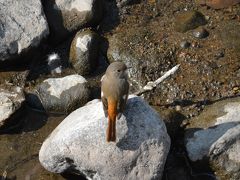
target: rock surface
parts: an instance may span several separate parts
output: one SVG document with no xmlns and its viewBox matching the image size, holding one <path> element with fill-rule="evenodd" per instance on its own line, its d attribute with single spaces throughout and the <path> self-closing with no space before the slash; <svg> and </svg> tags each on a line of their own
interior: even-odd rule
<svg viewBox="0 0 240 180">
<path fill-rule="evenodd" d="M 70 114 L 52 133 L 45 141 L 42 146 L 39 155 L 40 162 L 46 169 L 52 172 L 59 173 L 66 171 L 77 171 L 83 174 L 90 179 L 161 179 L 162 174 L 165 162 L 170 146 L 170 140 L 163 122 L 159 117 L 157 113 L 139 97 L 132 96 L 128 99 L 126 110 L 121 118 L 117 122 L 117 141 L 108 143 L 107 144 L 105 135 L 107 124 L 107 120 L 104 116 L 101 102 L 95 100 L 83 107 L 78 109 Z"/>
<path fill-rule="evenodd" d="M 70 75 L 62 78 L 50 78 L 45 80 L 40 84 L 37 87 L 35 91 L 31 94 L 29 94 L 27 99 L 31 106 L 35 107 L 39 109 L 43 108 L 47 111 L 66 112 L 70 112 L 83 105 L 88 102 L 90 91 L 89 93 L 88 83 L 85 78 L 79 75 Z"/>
<path fill-rule="evenodd" d="M 207 22 L 204 16 L 201 12 L 197 11 L 187 11 L 177 15 L 175 21 L 175 30 L 179 32 L 185 32 L 189 30 L 194 29 L 199 26 L 204 25 L 207 23 Z"/>
<path fill-rule="evenodd" d="M 77 72 L 78 74 L 83 75 L 89 74 L 96 69 L 96 67 L 98 63 L 99 54 L 100 46 L 100 38 L 98 34 L 92 31 L 88 30 L 87 30 L 83 32 L 78 32 L 72 42 L 70 50 L 70 55 L 69 59 L 74 68 Z"/>
<path fill-rule="evenodd" d="M 193 119 L 190 125 L 187 130 L 185 138 L 186 146 L 189 158 L 193 161 L 202 161 L 206 158 L 210 160 L 210 163 L 218 176 L 221 178 L 226 176 L 230 179 L 240 179 L 240 165 L 240 159 L 239 155 L 240 145 L 239 147 L 240 139 L 240 115 L 240 98 L 235 98 L 235 99 L 219 102 L 211 106 L 198 117 L 195 119 Z"/>
<path fill-rule="evenodd" d="M 70 1 L 66 0 L 58 0 L 54 1 L 45 1 L 44 4 L 44 8 L 48 21 L 51 33 L 52 38 L 55 42 L 59 42 L 68 36 L 69 34 L 70 33 L 80 29 L 81 28 L 87 26 L 93 26 L 98 24 L 102 17 L 103 13 L 103 4 L 102 0 L 74 0 Z"/>
<path fill-rule="evenodd" d="M 25 100 L 24 93 L 23 95 L 23 90 L 19 87 L 12 87 L 8 90 L 1 88 L 0 89 L 0 127 L 6 124 L 10 117 L 20 108 L 22 104 Z"/>
<path fill-rule="evenodd" d="M 47 24 L 40 0 L 31 1 L 25 0 L 20 1 L 8 0 L 0 0 L 0 61 L 2 61 L 14 58 L 18 54 L 25 52 L 31 48 L 37 46 L 43 38 L 49 34 L 48 24 Z"/>
</svg>

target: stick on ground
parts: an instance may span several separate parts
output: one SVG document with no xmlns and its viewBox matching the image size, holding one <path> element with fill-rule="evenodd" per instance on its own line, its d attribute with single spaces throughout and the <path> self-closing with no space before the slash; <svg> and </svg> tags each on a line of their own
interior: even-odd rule
<svg viewBox="0 0 240 180">
<path fill-rule="evenodd" d="M 148 82 L 147 85 L 146 84 L 143 88 L 136 92 L 134 94 L 138 96 L 142 95 L 144 93 L 148 92 L 152 90 L 159 84 L 165 80 L 171 75 L 173 74 L 179 69 L 180 65 L 181 64 L 179 64 L 175 66 L 171 69 L 165 73 L 164 74 L 164 75 L 157 79 L 158 80 Z"/>
</svg>

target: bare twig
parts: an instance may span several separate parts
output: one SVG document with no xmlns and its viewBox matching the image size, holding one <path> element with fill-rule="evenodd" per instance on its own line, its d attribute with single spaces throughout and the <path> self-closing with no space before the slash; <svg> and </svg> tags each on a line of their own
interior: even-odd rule
<svg viewBox="0 0 240 180">
<path fill-rule="evenodd" d="M 134 94 L 138 96 L 144 94 L 142 93 L 148 92 L 152 90 L 159 84 L 169 77 L 171 75 L 175 73 L 179 68 L 180 64 L 179 64 L 175 66 L 164 74 L 164 75 L 157 79 L 158 80 L 148 82 L 147 85 L 146 84 L 143 88 L 136 92 Z"/>
</svg>

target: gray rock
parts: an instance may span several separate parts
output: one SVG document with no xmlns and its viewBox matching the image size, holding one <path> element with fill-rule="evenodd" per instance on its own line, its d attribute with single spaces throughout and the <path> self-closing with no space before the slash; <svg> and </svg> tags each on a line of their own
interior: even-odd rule
<svg viewBox="0 0 240 180">
<path fill-rule="evenodd" d="M 107 120 L 104 115 L 101 102 L 96 100 L 83 107 L 78 109 L 70 114 L 52 133 L 44 142 L 39 153 L 39 159 L 42 165 L 48 170 L 52 172 L 59 173 L 67 171 L 77 171 L 83 174 L 89 179 L 133 179 L 141 179 L 145 180 L 150 179 L 161 179 L 164 166 L 170 146 L 170 139 L 166 131 L 166 127 L 155 111 L 143 100 L 140 97 L 132 96 L 128 100 L 126 109 L 123 115 L 117 122 L 117 141 L 108 143 L 107 144 L 105 135 L 107 124 Z"/>
<path fill-rule="evenodd" d="M 176 17 L 174 27 L 175 25 L 175 30 L 179 32 L 185 32 L 189 30 L 197 28 L 198 26 L 205 25 L 207 22 L 204 16 L 201 12 L 197 11 L 187 11 L 177 15 Z"/>
<path fill-rule="evenodd" d="M 19 87 L 11 87 L 9 90 L 1 88 L 0 89 L 0 127 L 6 124 L 9 119 L 21 106 L 25 100 L 24 93 L 23 95 L 23 90 Z"/>
<path fill-rule="evenodd" d="M 100 38 L 98 34 L 92 31 L 88 30 L 85 30 L 87 31 L 77 33 L 71 44 L 69 61 L 77 72 L 78 74 L 83 75 L 89 74 L 94 71 L 94 67 L 96 70 L 96 67 L 98 63 L 99 54 L 100 46 Z"/>
<path fill-rule="evenodd" d="M 240 146 L 239 147 L 240 141 L 240 98 L 234 98 L 236 99 L 227 100 L 217 103 L 208 108 L 198 117 L 192 120 L 187 130 L 185 137 L 186 147 L 188 154 L 189 158 L 193 161 L 204 161 L 205 158 L 209 159 L 213 169 L 216 171 L 216 174 L 220 179 L 226 176 L 230 179 L 240 179 L 240 158 L 239 154 Z"/>
<path fill-rule="evenodd" d="M 47 111 L 52 112 L 50 111 L 59 112 L 70 112 L 83 105 L 88 101 L 90 93 L 89 90 L 87 81 L 82 76 L 78 75 L 70 75 L 62 78 L 50 78 L 45 80 L 40 84 L 39 84 L 34 92 L 28 96 L 27 100 L 28 100 L 29 104 L 34 107 L 39 109 L 43 108 Z"/>
<path fill-rule="evenodd" d="M 17 55 L 27 51 L 31 48 L 37 46 L 41 40 L 49 34 L 48 24 L 47 24 L 40 0 L 29 1 L 27 0 L 16 1 L 12 0 L 0 0 L 0 61 L 2 61 L 13 58 Z"/>
<path fill-rule="evenodd" d="M 103 4 L 102 0 L 70 0 L 72 1 L 66 0 L 57 0 L 53 1 L 45 1 L 44 4 L 44 8 L 48 21 L 51 33 L 52 38 L 56 43 L 59 42 L 64 39 L 70 34 L 75 31 L 87 26 L 94 26 L 98 24 L 102 18 L 103 14 Z"/>
</svg>

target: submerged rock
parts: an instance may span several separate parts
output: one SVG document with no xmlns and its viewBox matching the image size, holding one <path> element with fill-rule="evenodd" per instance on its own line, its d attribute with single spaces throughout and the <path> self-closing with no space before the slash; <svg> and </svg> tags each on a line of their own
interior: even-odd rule
<svg viewBox="0 0 240 180">
<path fill-rule="evenodd" d="M 22 89 L 19 87 L 11 87 L 9 90 L 1 88 L 0 89 L 0 127 L 4 126 L 7 123 L 11 116 L 13 116 L 16 111 L 19 110 L 25 100 L 24 94 Z"/>
<path fill-rule="evenodd" d="M 102 17 L 103 13 L 103 4 L 102 0 L 75 0 L 71 1 L 65 0 L 56 0 L 54 1 L 45 1 L 44 4 L 44 8 L 48 21 L 51 33 L 52 38 L 56 43 L 59 42 L 67 37 L 70 33 L 80 29 L 86 26 L 93 26 L 97 25 L 100 21 Z"/>
<path fill-rule="evenodd" d="M 49 34 L 48 24 L 47 24 L 40 0 L 29 1 L 27 0 L 16 1 L 10 0 L 5 0 L 0 2 L 0 61 L 11 59 L 18 55 L 23 53 L 30 49 L 39 45 L 40 41 Z"/>
<path fill-rule="evenodd" d="M 236 53 L 240 53 L 240 27 L 239 23 L 237 23 L 233 21 L 229 21 L 225 23 L 224 24 L 221 28 L 220 34 L 221 38 L 221 39 L 226 48 L 235 50 Z"/>
<path fill-rule="evenodd" d="M 34 107 L 39 109 L 43 108 L 47 111 L 64 112 L 70 112 L 83 105 L 87 102 L 89 98 L 90 92 L 89 93 L 88 83 L 85 78 L 79 75 L 71 75 L 61 78 L 50 78 L 45 80 L 40 84 L 37 87 L 35 91 L 31 94 L 29 94 L 27 99 L 30 105 Z"/>
<path fill-rule="evenodd" d="M 233 5 L 240 3 L 240 0 L 197 0 L 198 3 L 202 5 L 206 5 L 215 9 L 219 9 L 226 8 Z"/>
<path fill-rule="evenodd" d="M 49 171 L 57 173 L 61 173 L 66 171 L 71 172 L 78 172 L 85 175 L 89 179 L 161 179 L 164 166 L 170 146 L 170 139 L 166 131 L 166 127 L 155 111 L 145 102 L 140 97 L 132 96 L 128 100 L 126 109 L 122 116 L 117 122 L 117 141 L 108 143 L 105 134 L 107 126 L 107 120 L 104 115 L 101 102 L 95 100 L 83 107 L 78 109 L 70 114 L 52 133 L 45 141 L 42 146 L 39 155 L 39 159 L 42 165 Z"/>
<path fill-rule="evenodd" d="M 99 54 L 100 46 L 100 38 L 98 34 L 92 31 L 88 30 L 86 31 L 77 33 L 71 44 L 70 52 L 70 56 L 69 58 L 70 62 L 73 66 L 77 73 L 81 75 L 85 75 L 90 73 L 95 70 L 98 63 Z"/>
<path fill-rule="evenodd" d="M 240 98 L 236 98 L 234 99 L 228 100 L 220 102 L 214 104 L 205 111 L 198 117 L 192 120 L 188 128 L 185 136 L 186 148 L 190 159 L 195 162 L 199 161 L 203 161 L 207 158 L 215 171 L 217 176 L 221 179 L 225 176 L 232 180 L 240 178 L 240 161 L 239 152 L 240 148 L 239 144 L 240 140 Z"/>
<path fill-rule="evenodd" d="M 175 23 L 175 30 L 179 32 L 187 32 L 189 30 L 197 28 L 198 26 L 205 25 L 207 22 L 204 16 L 201 12 L 197 11 L 187 11 L 185 12 L 180 14 L 176 16 Z"/>
</svg>

